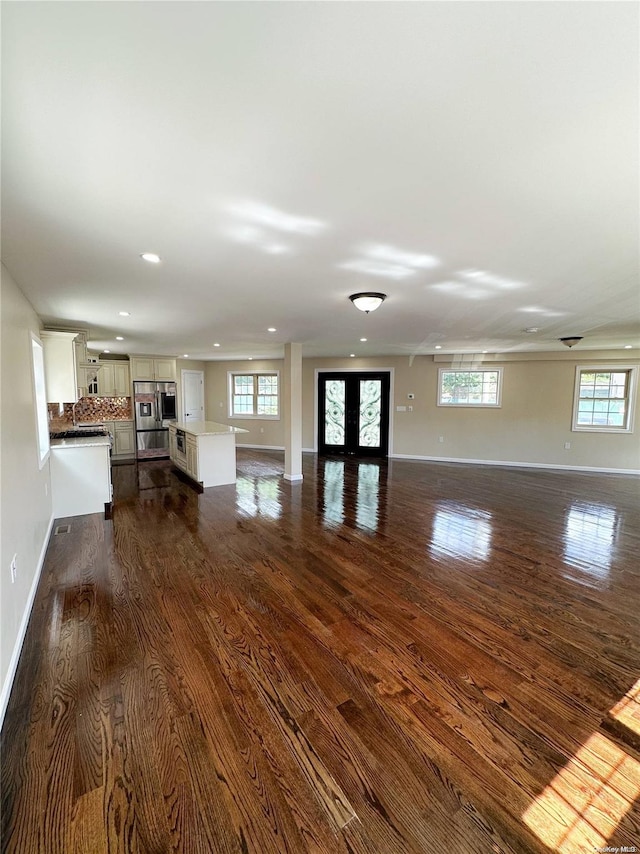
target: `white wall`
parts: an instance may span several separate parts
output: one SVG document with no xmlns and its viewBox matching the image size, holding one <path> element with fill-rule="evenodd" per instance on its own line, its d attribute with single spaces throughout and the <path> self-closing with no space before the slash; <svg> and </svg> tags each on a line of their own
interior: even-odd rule
<svg viewBox="0 0 640 854">
<path fill-rule="evenodd" d="M 31 601 L 47 542 L 52 518 L 51 491 L 48 459 L 41 470 L 38 462 L 35 405 L 31 365 L 31 332 L 37 335 L 40 328 L 38 317 L 3 265 L 0 287 L 1 336 L 0 433 L 0 660 L 0 718 L 3 716 Z M 11 583 L 10 564 L 13 554 L 17 554 L 17 580 Z"/>
<path fill-rule="evenodd" d="M 504 382 L 501 409 L 448 408 L 437 406 L 438 367 L 452 366 L 446 357 L 420 356 L 411 361 L 408 357 L 303 359 L 303 449 L 313 449 L 315 440 L 316 398 L 315 376 L 318 369 L 342 370 L 392 368 L 394 398 L 391 402 L 392 436 L 391 454 L 420 458 L 471 460 L 630 471 L 640 471 L 640 395 L 636 395 L 635 432 L 631 434 L 576 432 L 571 431 L 575 373 L 576 366 L 594 364 L 614 367 L 621 364 L 640 364 L 638 357 L 630 358 L 627 351 L 571 351 L 556 353 L 507 354 L 501 357 L 487 356 L 486 366 L 502 366 Z M 251 432 L 242 442 L 255 445 L 284 446 L 282 422 L 229 420 L 227 416 L 227 371 L 248 369 L 246 361 L 238 362 L 207 362 L 205 376 L 208 418 L 249 428 Z M 251 362 L 251 369 L 283 369 L 282 360 Z M 413 405 L 413 412 L 395 412 L 397 405 Z M 407 393 L 413 393 L 416 397 L 409 402 Z"/>
</svg>

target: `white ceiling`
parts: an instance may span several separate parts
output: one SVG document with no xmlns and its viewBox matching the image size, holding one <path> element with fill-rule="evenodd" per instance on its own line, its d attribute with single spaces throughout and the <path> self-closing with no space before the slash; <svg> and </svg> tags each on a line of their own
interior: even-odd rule
<svg viewBox="0 0 640 854">
<path fill-rule="evenodd" d="M 93 346 L 117 352 L 158 352 L 206 359 L 281 356 L 284 341 L 301 341 L 306 356 L 433 353 L 437 343 L 445 353 L 563 350 L 559 336 L 583 335 L 579 349 L 640 347 L 638 131 L 638 3 L 462 2 L 386 3 L 140 3 L 14 2 L 2 7 L 3 71 L 3 260 L 38 312 L 50 324 L 88 327 Z M 349 304 L 349 293 L 382 290 L 389 298 L 376 313 L 366 316 Z M 144 251 L 158 252 L 163 262 L 155 266 L 139 259 Z"/>
</svg>

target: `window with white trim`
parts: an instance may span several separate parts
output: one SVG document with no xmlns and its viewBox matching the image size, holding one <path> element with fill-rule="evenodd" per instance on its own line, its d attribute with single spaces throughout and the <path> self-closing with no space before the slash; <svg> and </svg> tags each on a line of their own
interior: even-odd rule
<svg viewBox="0 0 640 854">
<path fill-rule="evenodd" d="M 454 369 L 440 368 L 438 383 L 438 406 L 486 407 L 501 407 L 502 368 L 480 369 Z"/>
<path fill-rule="evenodd" d="M 571 428 L 575 431 L 608 432 L 633 432 L 633 406 L 637 381 L 637 368 L 633 366 L 606 367 L 596 366 L 577 366 L 574 399 L 573 424 Z"/>
<path fill-rule="evenodd" d="M 279 394 L 279 372 L 229 372 L 228 376 L 229 384 L 229 417 L 238 418 L 279 419 L 280 415 Z"/>
</svg>

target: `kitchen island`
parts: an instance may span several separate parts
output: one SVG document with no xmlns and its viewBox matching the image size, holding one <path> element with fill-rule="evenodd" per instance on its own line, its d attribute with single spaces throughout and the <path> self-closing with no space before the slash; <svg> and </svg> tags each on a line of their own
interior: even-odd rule
<svg viewBox="0 0 640 854">
<path fill-rule="evenodd" d="M 170 458 L 179 469 L 204 488 L 236 483 L 236 453 L 235 438 L 237 434 L 249 433 L 249 431 L 212 421 L 173 422 L 169 426 L 169 442 Z"/>
<path fill-rule="evenodd" d="M 109 436 L 97 436 L 87 437 L 80 435 L 76 437 L 50 440 L 50 462 L 53 514 L 57 518 L 103 512 L 106 518 L 110 518 L 112 497 L 110 458 L 111 440 Z"/>
</svg>

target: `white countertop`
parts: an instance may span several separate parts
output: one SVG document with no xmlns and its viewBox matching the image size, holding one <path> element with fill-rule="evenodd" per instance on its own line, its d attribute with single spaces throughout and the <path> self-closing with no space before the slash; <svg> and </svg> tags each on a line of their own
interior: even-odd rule
<svg viewBox="0 0 640 854">
<path fill-rule="evenodd" d="M 78 437 L 63 439 L 51 439 L 50 446 L 52 450 L 100 446 L 105 446 L 110 447 L 111 443 L 111 436 L 84 437 L 80 436 Z"/>
<path fill-rule="evenodd" d="M 249 431 L 242 428 L 239 428 L 212 421 L 195 421 L 191 422 L 177 422 L 170 426 L 195 436 L 216 435 L 223 435 L 243 433 L 248 433 Z"/>
</svg>

